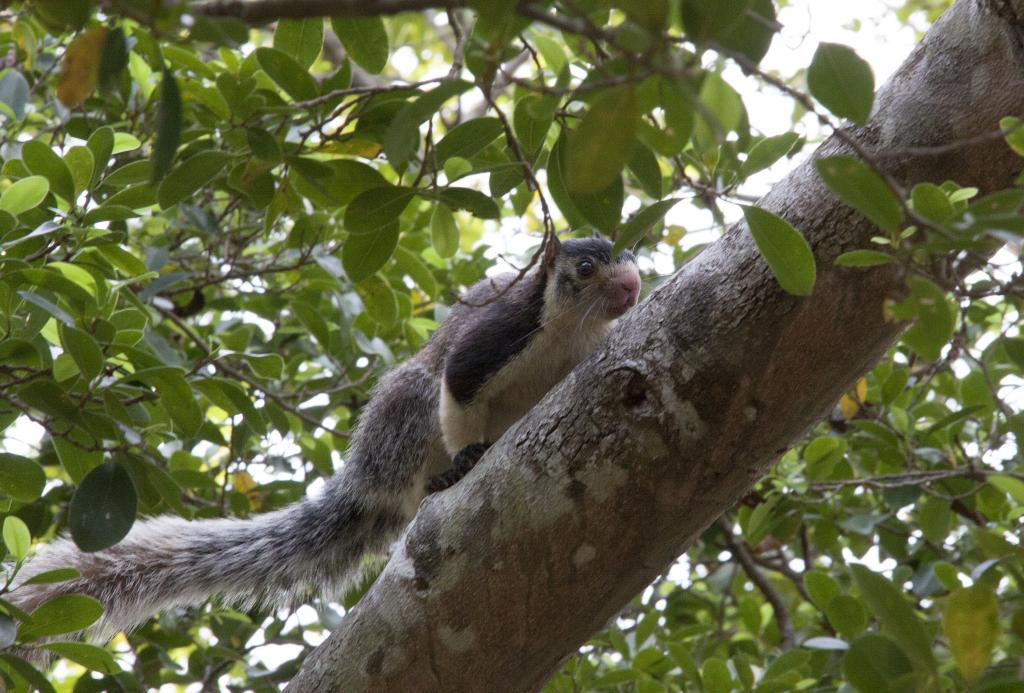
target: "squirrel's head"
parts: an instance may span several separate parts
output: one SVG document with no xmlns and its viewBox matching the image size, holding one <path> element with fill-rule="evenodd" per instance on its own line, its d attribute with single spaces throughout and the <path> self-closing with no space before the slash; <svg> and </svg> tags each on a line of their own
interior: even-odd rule
<svg viewBox="0 0 1024 693">
<path fill-rule="evenodd" d="M 597 237 L 559 241 L 555 238 L 549 241 L 544 253 L 544 265 L 547 276 L 546 300 L 557 305 L 546 305 L 547 310 L 572 310 L 577 307 L 584 309 L 589 317 L 607 320 L 618 318 L 636 304 L 640 287 L 640 277 L 635 255 L 626 249 L 612 257 L 612 242 Z"/>
</svg>

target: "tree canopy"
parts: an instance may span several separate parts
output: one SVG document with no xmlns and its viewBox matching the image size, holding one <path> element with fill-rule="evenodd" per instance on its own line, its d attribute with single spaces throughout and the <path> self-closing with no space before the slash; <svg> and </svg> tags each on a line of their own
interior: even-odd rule
<svg viewBox="0 0 1024 693">
<path fill-rule="evenodd" d="M 877 309 L 909 327 L 900 340 L 750 492 L 572 657 L 547 685 L 549 691 L 1021 690 L 1024 472 L 1016 441 L 1024 431 L 1024 337 L 1020 330 L 1024 188 L 981 192 L 954 179 L 902 185 L 871 150 L 855 137 L 872 115 L 876 85 L 870 65 L 850 47 L 822 41 L 810 61 L 783 72 L 759 67 L 779 31 L 785 0 L 470 0 L 313 0 L 183 3 L 39 0 L 6 4 L 0 15 L 0 500 L 9 586 L 34 546 L 66 533 L 87 552 L 115 545 L 139 516 L 242 517 L 282 507 L 310 492 L 343 461 L 351 429 L 379 374 L 421 347 L 465 287 L 499 266 L 532 267 L 543 237 L 599 232 L 639 254 L 649 289 L 702 252 L 705 238 L 741 218 L 779 286 L 794 297 L 812 295 L 821 270 L 799 227 L 757 204 L 758 192 L 832 134 L 851 151 L 816 159 L 816 172 L 837 198 L 878 227 L 870 245 L 840 254 L 834 262 L 855 272 L 886 266 L 900 273 L 905 290 Z M 102 607 L 86 596 L 62 596 L 26 615 L 0 597 L 0 646 L 0 675 L 10 690 L 278 689 L 362 594 L 365 585 L 338 604 L 239 610 L 227 603 L 167 612 L 103 648 L 69 639 L 98 618 Z M 762 132 L 751 106 L 761 89 L 791 118 L 787 131 Z M 941 0 L 909 0 L 892 13 L 922 29 L 950 4 Z M 1008 113 L 984 136 L 1024 155 L 1019 113 Z M 22 657 L 38 647 L 62 659 L 45 674 Z M 34 579 L 68 580 L 60 570 Z"/>
</svg>

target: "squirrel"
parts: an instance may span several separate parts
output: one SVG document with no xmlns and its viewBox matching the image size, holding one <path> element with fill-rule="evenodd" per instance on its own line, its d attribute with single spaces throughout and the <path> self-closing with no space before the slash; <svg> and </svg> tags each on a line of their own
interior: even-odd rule
<svg viewBox="0 0 1024 693">
<path fill-rule="evenodd" d="M 132 629 L 160 610 L 199 603 L 216 594 L 243 606 L 270 603 L 297 603 L 315 594 L 336 595 L 358 578 L 363 554 L 385 551 L 411 520 L 425 495 L 450 487 L 466 474 L 489 447 L 599 344 L 620 316 L 635 305 L 641 284 L 636 259 L 629 250 L 612 257 L 612 244 L 602 238 L 560 240 L 551 236 L 537 265 L 522 274 L 510 273 L 482 280 L 470 288 L 421 351 L 380 378 L 355 428 L 345 462 L 321 492 L 282 509 L 244 519 L 206 519 L 195 521 L 169 515 L 138 521 L 123 541 L 95 553 L 82 552 L 68 539 L 59 539 L 23 568 L 9 599 L 25 612 L 60 594 L 89 594 L 103 604 L 104 614 L 89 632 L 98 641 Z M 23 584 L 33 575 L 68 565 L 78 570 L 81 576 L 54 584 Z"/>
</svg>

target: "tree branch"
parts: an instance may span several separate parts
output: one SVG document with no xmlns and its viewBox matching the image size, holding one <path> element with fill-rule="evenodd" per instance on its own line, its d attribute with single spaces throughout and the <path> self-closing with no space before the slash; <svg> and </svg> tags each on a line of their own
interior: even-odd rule
<svg viewBox="0 0 1024 693">
<path fill-rule="evenodd" d="M 759 203 L 801 229 L 815 254 L 819 274 L 813 295 L 802 299 L 782 292 L 742 222 L 705 250 L 624 319 L 603 346 L 495 444 L 477 467 L 451 490 L 427 497 L 372 588 L 305 664 L 290 686 L 293 691 L 441 690 L 536 690 L 583 643 L 740 497 L 887 350 L 904 326 L 885 319 L 884 302 L 904 292 L 903 277 L 891 267 L 860 269 L 837 267 L 833 260 L 844 251 L 867 247 L 878 230 L 823 186 L 814 160 L 854 149 L 834 136 Z M 848 133 L 867 151 L 940 146 L 994 131 L 1003 115 L 1024 112 L 1024 67 L 1018 45 L 1020 26 L 970 0 L 959 0 L 934 27 L 877 98 L 873 121 Z M 1001 140 L 979 139 L 976 145 L 949 155 L 913 155 L 876 161 L 904 190 L 921 181 L 953 180 L 991 192 L 1011 185 L 1023 164 Z"/>
</svg>

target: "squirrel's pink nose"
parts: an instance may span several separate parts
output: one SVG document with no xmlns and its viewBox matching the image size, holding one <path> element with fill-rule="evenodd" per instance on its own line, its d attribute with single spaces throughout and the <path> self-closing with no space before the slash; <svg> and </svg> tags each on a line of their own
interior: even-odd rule
<svg viewBox="0 0 1024 693">
<path fill-rule="evenodd" d="M 635 273 L 627 273 L 617 277 L 617 283 L 622 301 L 627 307 L 635 305 L 639 293 L 640 285 L 640 281 L 639 276 Z"/>
<path fill-rule="evenodd" d="M 640 287 L 640 279 L 638 274 L 635 270 L 618 272 L 612 279 L 608 294 L 609 306 L 609 316 L 618 317 L 626 312 L 636 304 Z"/>
</svg>

